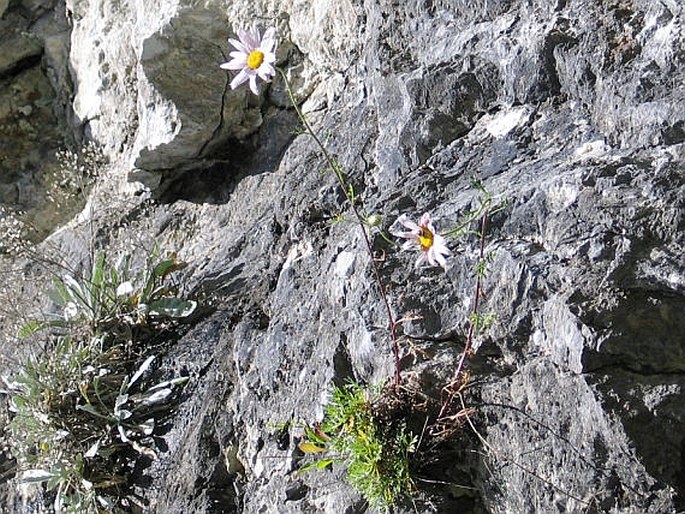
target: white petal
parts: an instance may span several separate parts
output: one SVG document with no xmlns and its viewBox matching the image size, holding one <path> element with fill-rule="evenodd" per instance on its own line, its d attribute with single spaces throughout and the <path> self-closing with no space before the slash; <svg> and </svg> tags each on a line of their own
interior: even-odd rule
<svg viewBox="0 0 685 514">
<path fill-rule="evenodd" d="M 250 79 L 249 86 L 252 92 L 257 96 L 259 95 L 259 92 L 257 84 L 257 78 L 256 74 L 250 75 Z"/>
<path fill-rule="evenodd" d="M 256 23 L 254 23 L 251 29 L 250 34 L 255 44 L 255 49 L 259 48 L 261 44 L 262 37 L 261 36 L 260 31 Z"/>
<path fill-rule="evenodd" d="M 252 51 L 258 48 L 260 43 L 259 32 L 255 24 L 252 28 L 246 31 L 239 32 L 240 38 L 248 49 Z"/>
<path fill-rule="evenodd" d="M 220 68 L 224 69 L 233 70 L 238 70 L 242 69 L 246 67 L 246 63 L 238 59 L 234 59 L 226 63 L 220 64 Z"/>
<path fill-rule="evenodd" d="M 402 238 L 409 239 L 416 241 L 418 241 L 418 234 L 417 234 L 413 232 L 397 232 L 392 234 L 394 235 L 394 236 Z"/>
<path fill-rule="evenodd" d="M 274 28 L 272 27 L 267 29 L 261 41 L 260 47 L 261 51 L 266 54 L 272 52 L 274 47 L 275 41 L 275 37 L 276 33 Z"/>
<path fill-rule="evenodd" d="M 413 241 L 408 241 L 404 243 L 403 244 L 401 248 L 403 250 L 411 250 L 415 248 L 416 246 L 416 242 L 412 240 Z"/>
<path fill-rule="evenodd" d="M 228 42 L 232 45 L 239 51 L 246 54 L 249 54 L 249 51 L 242 42 L 231 38 L 230 39 L 229 37 Z"/>
<path fill-rule="evenodd" d="M 251 40 L 249 32 L 244 30 L 238 30 L 237 32 L 240 40 L 247 53 L 250 53 L 254 48 L 254 46 L 250 44 Z"/>
<path fill-rule="evenodd" d="M 442 267 L 445 268 L 446 264 L 446 260 L 445 257 L 438 252 L 434 252 L 433 254 L 433 258 L 434 262 L 435 262 Z"/>
<path fill-rule="evenodd" d="M 434 237 L 433 248 L 435 248 L 435 251 L 441 254 L 451 255 L 451 252 L 447 246 L 446 241 L 442 236 L 436 235 Z"/>
<path fill-rule="evenodd" d="M 275 70 L 271 65 L 266 63 L 262 63 L 262 65 L 257 69 L 257 73 L 262 80 L 269 82 L 275 74 Z"/>
<path fill-rule="evenodd" d="M 234 89 L 239 86 L 245 82 L 249 79 L 249 77 L 245 70 L 243 68 L 230 83 L 231 89 Z"/>
<path fill-rule="evenodd" d="M 426 260 L 429 265 L 429 266 L 433 267 L 437 266 L 437 264 L 434 258 L 434 254 L 430 248 L 428 251 L 424 253 Z"/>
<path fill-rule="evenodd" d="M 428 213 L 424 213 L 421 218 L 419 224 L 420 226 L 427 227 L 430 229 L 431 221 L 430 216 Z M 432 229 L 431 232 L 433 232 Z"/>
<path fill-rule="evenodd" d="M 233 51 L 229 53 L 229 56 L 234 59 L 241 59 L 245 62 L 247 62 L 247 56 L 249 55 L 244 52 L 240 51 Z"/>
<path fill-rule="evenodd" d="M 426 254 L 422 252 L 415 263 L 415 268 L 419 268 L 420 267 L 422 263 L 426 261 Z"/>
<path fill-rule="evenodd" d="M 261 35 L 258 27 L 256 23 L 253 23 L 253 24 L 249 32 L 251 37 L 257 44 L 256 46 L 259 46 L 258 45 L 261 40 Z"/>
<path fill-rule="evenodd" d="M 421 227 L 414 222 L 405 218 L 406 219 L 399 219 L 400 223 L 407 228 L 408 228 L 413 232 L 417 233 L 417 234 L 421 231 Z"/>
</svg>

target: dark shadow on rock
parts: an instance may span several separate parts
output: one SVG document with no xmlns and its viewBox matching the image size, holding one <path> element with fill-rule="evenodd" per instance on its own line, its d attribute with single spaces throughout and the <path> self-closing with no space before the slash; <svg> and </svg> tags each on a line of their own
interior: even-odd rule
<svg viewBox="0 0 685 514">
<path fill-rule="evenodd" d="M 661 291 L 632 290 L 626 293 L 618 304 L 601 312 L 593 312 L 584 321 L 598 333 L 600 344 L 599 351 L 586 351 L 582 363 L 610 409 L 617 415 L 634 444 L 640 459 L 651 475 L 661 482 L 674 488 L 677 493 L 675 504 L 678 509 L 685 508 L 685 461 L 684 444 L 685 423 L 679 413 L 685 409 L 685 399 L 681 396 L 685 386 L 685 301 L 681 296 Z"/>
<path fill-rule="evenodd" d="M 247 176 L 262 173 L 269 173 L 276 170 L 288 146 L 294 138 L 294 132 L 299 122 L 294 110 L 271 108 L 264 115 L 264 121 L 258 132 L 245 141 L 229 140 L 223 149 L 211 155 L 203 156 L 195 167 L 188 169 L 167 171 L 155 193 L 156 199 L 162 203 L 172 203 L 178 200 L 183 200 L 195 203 L 224 204 L 228 201 L 238 182 Z"/>
<path fill-rule="evenodd" d="M 598 332 L 599 350 L 586 352 L 583 359 L 584 368 L 590 372 L 603 367 L 618 367 L 641 374 L 685 373 L 685 341 L 682 336 L 685 331 L 685 298 L 675 294 L 657 291 L 633 290 L 626 292 L 615 307 L 588 315 L 583 321 Z"/>
<path fill-rule="evenodd" d="M 405 126 L 400 136 L 400 141 L 408 161 L 418 165 L 425 163 L 433 154 L 436 148 L 444 147 L 467 134 L 473 127 L 478 118 L 496 105 L 496 85 L 499 79 L 496 68 L 488 63 L 472 58 L 460 67 L 452 65 L 444 65 L 428 70 L 423 76 L 407 81 L 407 93 L 411 99 L 413 124 Z"/>
<path fill-rule="evenodd" d="M 333 356 L 333 361 L 334 373 L 333 382 L 336 387 L 343 387 L 348 380 L 354 378 L 354 374 L 353 367 L 347 347 L 348 340 L 345 333 L 341 332 L 340 335 L 340 341 Z"/>
<path fill-rule="evenodd" d="M 685 401 L 680 393 L 685 386 L 685 378 L 681 375 L 641 375 L 619 368 L 607 368 L 590 375 L 602 394 L 607 406 L 620 420 L 626 432 L 633 442 L 640 460 L 650 474 L 660 482 L 671 486 L 676 492 L 675 504 L 678 509 L 685 509 L 685 481 L 684 450 L 685 440 L 682 435 L 685 431 L 685 425 L 678 414 L 685 406 Z"/>
<path fill-rule="evenodd" d="M 0 485 L 14 478 L 16 474 L 16 462 L 9 453 L 3 451 L 0 454 Z"/>
</svg>

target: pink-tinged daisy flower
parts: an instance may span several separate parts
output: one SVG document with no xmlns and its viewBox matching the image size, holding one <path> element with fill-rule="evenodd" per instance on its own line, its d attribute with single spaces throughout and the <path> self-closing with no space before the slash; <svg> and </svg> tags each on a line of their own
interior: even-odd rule
<svg viewBox="0 0 685 514">
<path fill-rule="evenodd" d="M 418 224 L 408 219 L 406 215 L 399 216 L 398 222 L 409 230 L 409 232 L 400 232 L 393 234 L 399 237 L 407 239 L 402 246 L 403 251 L 418 247 L 421 251 L 421 254 L 417 260 L 415 266 L 418 267 L 426 262 L 431 266 L 442 266 L 444 269 L 446 265 L 446 259 L 451 253 L 447 247 L 445 238 L 437 233 L 431 221 L 429 214 L 425 213 L 421 218 Z"/>
<path fill-rule="evenodd" d="M 240 70 L 230 83 L 231 88 L 234 89 L 245 82 L 249 81 L 250 90 L 258 96 L 257 76 L 268 83 L 276 72 L 273 64 L 275 60 L 275 28 L 268 28 L 262 38 L 255 24 L 249 31 L 238 30 L 239 40 L 228 38 L 229 43 L 237 49 L 228 54 L 233 59 L 220 65 L 221 69 L 234 70 Z"/>
</svg>

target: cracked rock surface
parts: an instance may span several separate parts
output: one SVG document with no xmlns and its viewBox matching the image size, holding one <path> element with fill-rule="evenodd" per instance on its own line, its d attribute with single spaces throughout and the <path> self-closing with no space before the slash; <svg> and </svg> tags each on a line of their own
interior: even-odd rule
<svg viewBox="0 0 685 514">
<path fill-rule="evenodd" d="M 384 315 L 358 226 L 331 222 L 341 212 L 349 218 L 336 182 L 311 139 L 296 132 L 298 124 L 281 79 L 263 87 L 260 97 L 227 86 L 230 79 L 218 66 L 227 59 L 227 36 L 253 21 L 279 29 L 278 58 L 310 120 L 345 169 L 367 213 L 381 213 L 386 231 L 403 212 L 415 219 L 429 211 L 443 233 L 456 226 L 479 200 L 471 178 L 479 178 L 490 192 L 508 200 L 508 206 L 490 220 L 486 242 L 491 261 L 484 285 L 484 311 L 496 315 L 471 361 L 473 421 L 486 446 L 466 427 L 451 456 L 429 473 L 436 483 L 413 505 L 397 512 L 532 513 L 674 513 L 685 509 L 685 140 L 685 9 L 679 0 L 473 0 L 392 2 L 388 0 L 124 1 L 89 0 L 46 3 L 41 10 L 28 1 L 0 2 L 0 24 L 20 15 L 38 21 L 61 12 L 69 22 L 69 60 L 39 60 L 41 44 L 21 33 L 1 41 L 2 55 L 19 44 L 14 64 L 0 60 L 0 81 L 21 81 L 21 75 L 54 69 L 45 97 L 54 105 L 69 97 L 69 109 L 53 109 L 65 135 L 83 134 L 101 143 L 112 162 L 90 195 L 89 211 L 48 240 L 76 265 L 87 260 L 88 240 L 95 224 L 98 241 L 114 252 L 133 241 L 149 247 L 153 241 L 188 262 L 181 284 L 207 308 L 159 361 L 160 373 L 191 376 L 182 402 L 159 437 L 165 444 L 157 459 L 136 470 L 136 491 L 149 513 L 363 513 L 369 507 L 344 481 L 342 470 L 296 474 L 301 458 L 297 436 L 278 427 L 320 419 L 331 385 L 352 377 L 375 384 L 393 376 L 393 358 Z M 479 241 L 471 235 L 452 240 L 447 269 L 414 270 L 415 253 L 396 251 L 376 237 L 393 311 L 413 318 L 402 326 L 405 373 L 435 390 L 451 374 L 465 342 Z M 2 486 L 8 513 L 41 511 L 10 481 Z M 18 111 L 2 107 L 3 126 L 20 127 Z"/>
</svg>

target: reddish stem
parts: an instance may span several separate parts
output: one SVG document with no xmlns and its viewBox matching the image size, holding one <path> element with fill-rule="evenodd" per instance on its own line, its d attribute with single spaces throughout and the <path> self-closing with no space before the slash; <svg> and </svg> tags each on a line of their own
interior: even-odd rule
<svg viewBox="0 0 685 514">
<path fill-rule="evenodd" d="M 452 381 L 442 390 L 447 391 L 447 398 L 443 401 L 438 419 L 442 417 L 449 406 L 459 388 L 461 377 L 463 373 L 467 358 L 471 350 L 476 329 L 477 317 L 479 307 L 482 288 L 481 273 L 478 271 L 476 275 L 476 283 L 474 289 L 474 303 L 470 320 L 468 333 L 464 349 L 452 379 Z M 488 217 L 488 211 L 486 210 L 481 219 L 480 236 L 479 263 L 482 263 L 485 253 L 485 235 L 487 227 Z"/>
</svg>

